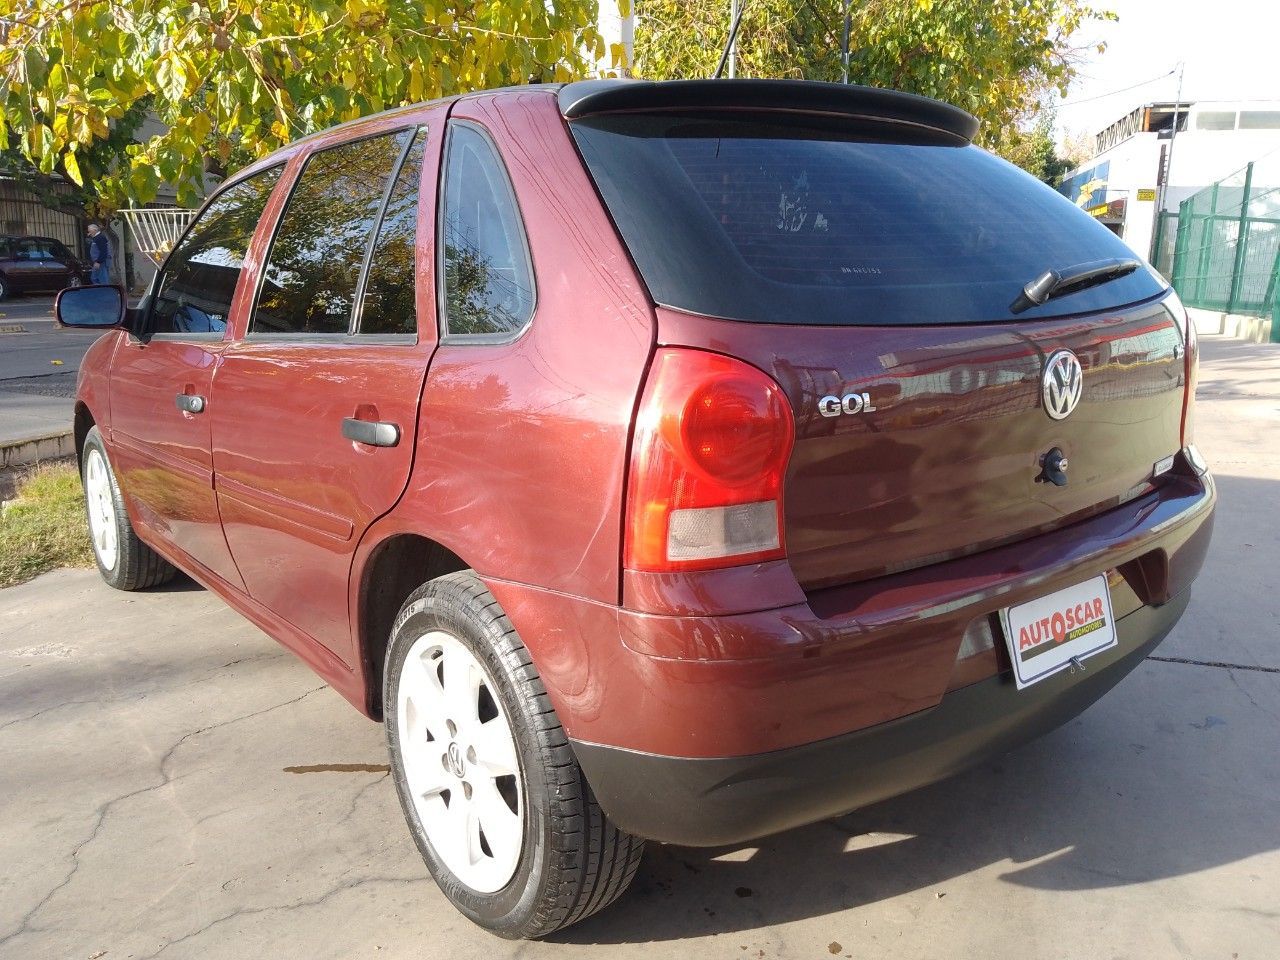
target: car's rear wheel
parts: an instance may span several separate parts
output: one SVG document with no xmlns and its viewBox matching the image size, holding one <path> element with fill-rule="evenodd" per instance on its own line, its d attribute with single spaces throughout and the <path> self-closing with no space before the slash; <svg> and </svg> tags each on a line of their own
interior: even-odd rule
<svg viewBox="0 0 1280 960">
<path fill-rule="evenodd" d="M 0 302 L 8 298 L 11 292 L 11 288 L 9 282 L 6 278 L 0 275 Z"/>
<path fill-rule="evenodd" d="M 384 711 L 394 779 L 415 842 L 440 889 L 465 916 L 494 933 L 509 938 L 538 938 L 582 919 L 613 902 L 627 888 L 640 862 L 644 842 L 611 825 L 590 791 L 524 645 L 492 595 L 471 571 L 462 571 L 426 583 L 407 599 L 393 626 L 384 676 Z"/>
<path fill-rule="evenodd" d="M 72 273 L 69 277 L 66 283 L 66 288 L 77 288 L 83 285 L 83 282 L 81 278 L 78 274 Z"/>
<path fill-rule="evenodd" d="M 122 496 L 97 426 L 89 430 L 81 453 L 81 473 L 90 533 L 96 562 L 101 575 L 108 585 L 121 590 L 131 591 L 159 585 L 173 578 L 177 569 L 137 537 L 129 520 Z"/>
</svg>

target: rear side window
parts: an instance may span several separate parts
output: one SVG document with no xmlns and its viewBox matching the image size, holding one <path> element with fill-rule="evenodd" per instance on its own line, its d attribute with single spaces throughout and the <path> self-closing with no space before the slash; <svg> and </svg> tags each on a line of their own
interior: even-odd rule
<svg viewBox="0 0 1280 960">
<path fill-rule="evenodd" d="M 17 259 L 31 261 L 40 261 L 53 259 L 53 254 L 50 248 L 52 242 L 41 238 L 27 238 L 19 241 L 17 245 Z"/>
<path fill-rule="evenodd" d="M 415 291 L 415 249 L 419 188 L 425 145 L 425 135 L 419 135 L 405 159 L 388 199 L 371 255 L 361 304 L 358 333 L 377 335 L 408 335 L 417 333 Z"/>
<path fill-rule="evenodd" d="M 272 242 L 249 332 L 254 333 L 345 335 L 349 331 L 356 288 L 389 179 L 413 131 L 402 132 L 354 141 L 316 152 L 309 157 L 289 198 Z"/>
<path fill-rule="evenodd" d="M 511 183 L 491 141 L 479 128 L 460 122 L 451 123 L 448 140 L 440 230 L 445 282 L 445 332 L 452 336 L 509 337 L 519 332 L 531 319 L 534 307 L 534 278 L 524 230 Z"/>
<path fill-rule="evenodd" d="M 1024 285 L 1046 270 L 1134 254 L 1120 239 L 1045 185 L 990 153 L 942 134 L 893 132 L 886 126 L 848 120 L 825 127 L 804 119 L 755 120 L 713 115 L 630 115 L 601 116 L 572 122 L 571 129 L 589 169 L 654 298 L 662 304 L 706 315 L 769 323 L 861 325 L 976 322 L 1013 319 L 1009 308 Z M 1108 308 L 1159 294 L 1163 286 L 1146 270 L 1070 295 L 1017 315 L 1021 319 Z"/>
<path fill-rule="evenodd" d="M 151 332 L 190 334 L 225 332 L 233 297 L 250 241 L 283 168 L 277 165 L 260 172 L 228 188 L 212 198 L 168 257 L 155 285 L 148 325 Z"/>
</svg>

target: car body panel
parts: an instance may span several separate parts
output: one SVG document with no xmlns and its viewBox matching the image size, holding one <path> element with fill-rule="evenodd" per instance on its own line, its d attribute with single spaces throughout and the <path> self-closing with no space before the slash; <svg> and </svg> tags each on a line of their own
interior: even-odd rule
<svg viewBox="0 0 1280 960">
<path fill-rule="evenodd" d="M 618 602 L 622 496 L 629 434 L 638 389 L 653 346 L 653 314 L 626 254 L 575 156 L 550 92 L 534 91 L 497 98 L 473 97 L 458 102 L 452 116 L 481 124 L 498 143 L 517 194 L 538 279 L 536 311 L 529 327 L 512 342 L 479 344 L 447 338 L 438 349 L 427 380 L 418 439 L 419 456 L 409 488 L 389 527 L 417 526 L 424 535 L 440 539 L 480 573 L 527 582 L 605 602 Z"/>
<path fill-rule="evenodd" d="M 1113 505 L 1144 490 L 1156 463 L 1180 450 L 1184 383 L 1184 336 L 1159 301 L 1096 316 L 1072 316 L 1023 324 L 985 324 L 965 326 L 805 327 L 734 323 L 659 309 L 660 342 L 712 349 L 731 340 L 733 353 L 771 374 L 792 400 L 797 441 L 787 474 L 785 511 L 788 555 L 797 580 L 807 590 L 878 576 L 1031 536 Z M 1041 399 L 1044 358 L 1061 349 L 1072 350 L 1084 367 L 1083 395 L 1075 411 L 1060 421 L 1046 416 Z M 865 393 L 875 410 L 826 416 L 819 411 L 820 398 Z M 1041 479 L 1041 458 L 1056 446 L 1069 458 L 1069 483 L 1060 487 Z"/>
<path fill-rule="evenodd" d="M 418 240 L 416 248 L 418 333 L 416 342 L 381 342 L 375 338 L 248 335 L 250 302 L 234 315 L 234 341 L 223 354 L 212 408 L 213 458 L 218 477 L 218 502 L 227 539 L 251 596 L 351 665 L 359 659 L 352 642 L 347 596 L 353 553 L 368 526 L 397 502 L 408 481 L 415 454 L 419 403 L 425 374 L 436 345 L 433 254 L 435 180 L 438 175 L 445 110 L 417 111 L 392 129 L 422 125 L 427 133 L 418 210 Z M 343 418 L 395 423 L 402 439 L 394 447 L 376 447 L 343 438 Z M 321 137 L 293 157 L 263 221 L 274 220 L 278 198 L 286 197 L 308 154 L 330 143 Z M 261 229 L 254 239 L 248 282 L 256 286 L 271 236 Z M 305 579 L 286 576 L 289 570 L 308 570 Z"/>
<path fill-rule="evenodd" d="M 152 538 L 170 541 L 229 583 L 242 589 L 244 585 L 227 545 L 215 495 L 209 410 L 196 414 L 177 409 L 177 395 L 199 396 L 212 406 L 214 372 L 226 344 L 218 338 L 190 339 L 160 334 L 145 343 L 125 333 L 118 338 L 111 365 L 111 453 L 114 469 L 131 508 L 131 519 Z"/>
</svg>

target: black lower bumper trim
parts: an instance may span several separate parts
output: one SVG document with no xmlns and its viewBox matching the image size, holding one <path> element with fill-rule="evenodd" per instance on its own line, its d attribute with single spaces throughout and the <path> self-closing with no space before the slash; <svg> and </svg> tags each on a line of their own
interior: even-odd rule
<svg viewBox="0 0 1280 960">
<path fill-rule="evenodd" d="M 685 846 L 714 846 L 739 843 L 845 813 L 945 778 L 1058 727 L 1090 706 L 1140 663 L 1171 630 L 1187 606 L 1189 590 L 1161 606 L 1141 608 L 1117 622 L 1119 646 L 1086 660 L 1084 672 L 1062 672 L 1019 692 L 1008 675 L 992 678 L 947 694 L 936 707 L 860 731 L 793 748 L 754 756 L 700 759 L 669 757 L 574 741 L 576 755 L 599 802 L 616 826 L 642 837 Z"/>
</svg>

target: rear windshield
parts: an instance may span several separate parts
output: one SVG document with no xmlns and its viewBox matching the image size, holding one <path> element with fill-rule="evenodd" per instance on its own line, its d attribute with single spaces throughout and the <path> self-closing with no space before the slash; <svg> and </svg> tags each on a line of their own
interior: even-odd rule
<svg viewBox="0 0 1280 960">
<path fill-rule="evenodd" d="M 1134 254 L 1118 237 L 1049 187 L 988 152 L 941 134 L 886 135 L 886 126 L 846 121 L 831 127 L 814 126 L 815 121 L 786 118 L 764 121 L 715 115 L 617 114 L 575 120 L 570 126 L 583 157 L 656 302 L 705 315 L 760 322 L 833 325 L 934 324 L 1006 320 L 1022 286 L 1046 270 Z M 1164 285 L 1144 268 L 1124 278 L 1073 293 L 1018 314 L 1023 319 L 1109 309 L 1158 295 Z"/>
</svg>

